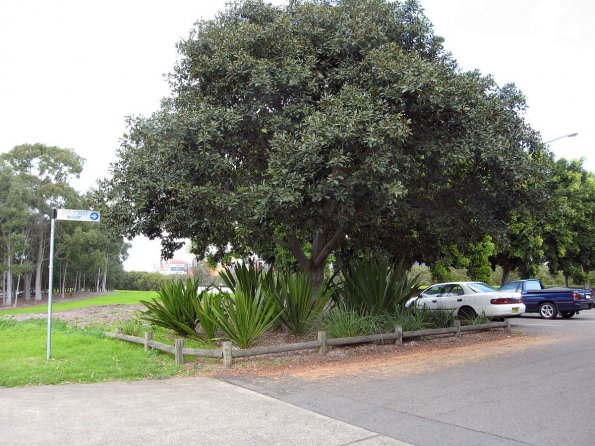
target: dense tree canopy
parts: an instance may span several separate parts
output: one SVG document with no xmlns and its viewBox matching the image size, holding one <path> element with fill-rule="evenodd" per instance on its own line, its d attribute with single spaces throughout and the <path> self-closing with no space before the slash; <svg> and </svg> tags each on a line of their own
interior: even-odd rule
<svg viewBox="0 0 595 446">
<path fill-rule="evenodd" d="M 595 175 L 583 169 L 581 161 L 570 161 L 561 159 L 556 162 L 556 166 L 551 179 L 553 191 L 552 200 L 555 206 L 547 216 L 543 229 L 545 258 L 552 273 L 563 271 L 567 281 L 570 276 L 578 283 L 585 283 L 589 271 L 595 269 Z"/>
<path fill-rule="evenodd" d="M 500 87 L 488 76 L 462 71 L 446 51 L 417 1 L 394 2 L 383 0 L 293 1 L 286 6 L 273 6 L 257 0 L 235 1 L 214 20 L 198 22 L 189 37 L 178 45 L 181 59 L 170 76 L 172 95 L 153 116 L 132 118 L 110 178 L 103 184 L 110 222 L 129 237 L 139 234 L 163 238 L 164 255 L 171 255 L 181 238 L 190 238 L 197 254 L 202 255 L 212 245 L 220 256 L 231 249 L 238 253 L 253 252 L 273 261 L 276 245 L 286 246 L 309 274 L 319 278 L 329 253 L 383 252 L 396 259 L 433 261 L 439 257 L 439 245 L 457 242 L 481 243 L 486 233 L 501 233 L 514 209 L 534 202 L 539 189 L 533 182 L 545 177 L 544 148 L 537 134 L 523 121 L 524 97 L 511 85 Z"/>
</svg>

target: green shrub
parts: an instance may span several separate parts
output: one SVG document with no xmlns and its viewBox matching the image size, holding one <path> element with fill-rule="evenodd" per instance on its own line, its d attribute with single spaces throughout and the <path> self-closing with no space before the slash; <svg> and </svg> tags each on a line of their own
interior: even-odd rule
<svg viewBox="0 0 595 446">
<path fill-rule="evenodd" d="M 362 336 L 377 333 L 382 328 L 382 317 L 379 316 L 366 314 L 364 315 L 352 310 L 340 306 L 334 308 L 323 316 L 323 321 L 326 333 L 329 338 L 337 338 L 358 336 Z"/>
<path fill-rule="evenodd" d="M 207 289 L 199 293 L 199 297 L 195 302 L 195 308 L 197 319 L 206 340 L 211 340 L 215 338 L 216 323 L 215 325 L 212 315 L 213 313 L 213 306 L 216 305 L 216 301 L 222 299 L 222 295 L 213 294 Z"/>
<path fill-rule="evenodd" d="M 148 331 L 146 326 L 138 319 L 124 321 L 119 324 L 118 329 L 121 333 L 133 336 L 142 337 L 146 331 Z"/>
<path fill-rule="evenodd" d="M 269 287 L 272 283 L 273 276 L 271 270 L 266 272 L 254 262 L 249 260 L 242 262 L 236 262 L 230 267 L 224 269 L 218 274 L 226 286 L 234 295 L 238 288 L 241 288 L 242 292 L 250 297 L 254 297 L 258 288 L 262 285 L 264 287 Z"/>
<path fill-rule="evenodd" d="M 471 325 L 476 325 L 485 324 L 491 322 L 491 319 L 485 315 L 485 312 L 482 312 L 482 313 L 475 316 L 470 322 Z"/>
<path fill-rule="evenodd" d="M 236 287 L 234 296 L 222 294 L 216 299 L 212 299 L 210 303 L 211 312 L 207 317 L 220 329 L 225 333 L 228 338 L 241 348 L 249 347 L 267 330 L 272 327 L 280 315 L 276 301 L 266 293 L 262 287 L 258 287 L 252 297 L 240 287 Z"/>
<path fill-rule="evenodd" d="M 418 291 L 419 274 L 410 280 L 407 276 L 407 272 L 402 263 L 390 265 L 386 260 L 356 260 L 346 267 L 343 273 L 343 283 L 339 286 L 337 296 L 338 302 L 347 308 L 361 314 L 374 315 L 380 315 L 387 311 L 391 311 L 397 307 L 401 306 Z"/>
<path fill-rule="evenodd" d="M 404 331 L 414 331 L 426 329 L 451 327 L 454 323 L 455 315 L 451 311 L 433 310 L 425 308 L 419 308 L 412 306 L 406 307 L 396 308 L 392 313 L 387 313 L 385 318 L 386 324 L 385 328 L 388 332 L 394 330 L 394 325 L 401 325 Z"/>
<path fill-rule="evenodd" d="M 267 290 L 276 298 L 280 311 L 280 321 L 295 335 L 302 335 L 310 325 L 318 316 L 328 303 L 331 298 L 333 293 L 333 289 L 329 288 L 323 283 L 316 294 L 312 296 L 312 284 L 308 276 L 301 272 L 294 275 L 290 274 L 279 274 L 276 279 L 275 286 Z"/>
<path fill-rule="evenodd" d="M 444 328 L 453 326 L 456 315 L 452 311 L 440 310 L 426 310 L 427 324 L 427 328 Z"/>
<path fill-rule="evenodd" d="M 208 290 L 198 293 L 198 283 L 188 278 L 185 283 L 181 281 L 169 281 L 161 285 L 158 291 L 158 297 L 150 301 L 140 301 L 147 309 L 140 317 L 151 324 L 172 330 L 181 335 L 196 338 L 200 336 L 196 330 L 199 320 L 198 314 L 201 308 L 199 304 L 203 296 L 207 294 Z"/>
<path fill-rule="evenodd" d="M 172 279 L 157 272 L 149 272 L 131 271 L 129 272 L 124 272 L 115 285 L 116 288 L 126 290 L 135 290 L 152 291 L 157 290 L 165 283 Z"/>
</svg>

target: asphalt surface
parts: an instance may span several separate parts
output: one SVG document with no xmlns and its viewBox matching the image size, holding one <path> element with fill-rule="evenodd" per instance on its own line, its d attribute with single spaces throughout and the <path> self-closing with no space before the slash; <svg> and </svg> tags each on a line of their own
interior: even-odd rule
<svg viewBox="0 0 595 446">
<path fill-rule="evenodd" d="M 159 381 L 49 386 L 0 389 L 0 442 L 3 446 L 24 445 L 64 446 L 89 445 L 316 445 L 408 446 L 404 443 L 345 423 L 221 381 L 205 378 L 182 378 Z"/>
<path fill-rule="evenodd" d="M 317 413 L 390 437 L 420 446 L 531 445 L 595 445 L 595 311 L 586 311 L 569 320 L 558 319 L 549 321 L 530 316 L 513 319 L 513 331 L 526 333 L 518 342 L 539 341 L 512 351 L 477 360 L 411 372 L 393 370 L 371 377 L 364 370 L 356 376 L 336 377 L 329 379 L 304 379 L 288 377 L 278 380 L 246 378 L 234 378 L 231 382 Z"/>
</svg>

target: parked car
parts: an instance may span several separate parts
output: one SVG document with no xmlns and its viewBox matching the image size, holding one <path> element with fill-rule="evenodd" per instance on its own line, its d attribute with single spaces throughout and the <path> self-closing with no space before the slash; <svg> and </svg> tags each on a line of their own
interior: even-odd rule
<svg viewBox="0 0 595 446">
<path fill-rule="evenodd" d="M 512 292 L 516 291 L 521 293 L 525 304 L 527 313 L 538 313 L 542 318 L 549 319 L 555 319 L 559 313 L 564 318 L 570 318 L 581 311 L 595 308 L 595 303 L 591 289 L 583 289 L 556 287 L 548 288 L 544 288 L 541 282 L 537 279 L 524 279 L 511 282 L 504 285 L 499 289 L 502 291 Z"/>
<path fill-rule="evenodd" d="M 419 308 L 423 308 L 452 311 L 459 317 L 466 319 L 473 318 L 482 313 L 491 318 L 499 318 L 517 316 L 525 312 L 525 306 L 522 301 L 521 294 L 517 292 L 500 292 L 481 282 L 451 282 L 432 285 L 423 291 L 417 297 L 410 300 L 407 305 L 415 304 Z"/>
</svg>

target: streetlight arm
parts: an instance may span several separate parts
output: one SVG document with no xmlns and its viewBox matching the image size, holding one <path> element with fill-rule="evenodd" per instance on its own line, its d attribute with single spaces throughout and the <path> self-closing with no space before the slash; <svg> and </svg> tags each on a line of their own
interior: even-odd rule
<svg viewBox="0 0 595 446">
<path fill-rule="evenodd" d="M 574 132 L 576 133 L 572 133 L 558 137 L 548 141 L 544 142 L 544 144 L 548 144 L 554 141 L 565 138 L 570 137 L 574 137 L 578 135 L 578 133 Z"/>
</svg>

